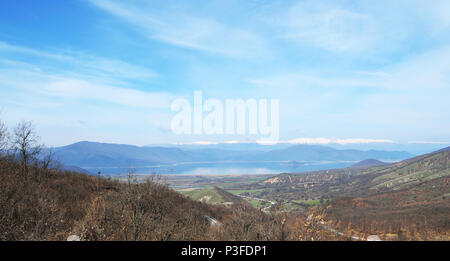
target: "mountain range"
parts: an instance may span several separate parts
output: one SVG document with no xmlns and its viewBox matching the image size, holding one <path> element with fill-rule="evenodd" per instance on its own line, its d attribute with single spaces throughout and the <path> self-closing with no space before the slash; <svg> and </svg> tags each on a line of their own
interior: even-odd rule
<svg viewBox="0 0 450 261">
<path fill-rule="evenodd" d="M 414 156 L 406 151 L 355 150 L 351 149 L 340 150 L 325 146 L 313 145 L 297 145 L 281 148 L 276 148 L 269 150 L 267 146 L 262 149 L 255 147 L 245 150 L 241 147 L 234 149 L 231 143 L 226 149 L 210 147 L 204 148 L 199 147 L 195 148 L 189 148 L 167 147 L 159 146 L 155 147 L 145 146 L 140 147 L 132 145 L 103 143 L 83 141 L 66 146 L 54 148 L 55 159 L 65 165 L 81 167 L 124 167 L 132 165 L 137 167 L 142 166 L 148 166 L 160 164 L 167 164 L 193 162 L 242 161 L 258 162 L 269 161 L 357 161 L 368 159 L 374 159 L 388 161 L 396 161 L 406 159 Z"/>
</svg>

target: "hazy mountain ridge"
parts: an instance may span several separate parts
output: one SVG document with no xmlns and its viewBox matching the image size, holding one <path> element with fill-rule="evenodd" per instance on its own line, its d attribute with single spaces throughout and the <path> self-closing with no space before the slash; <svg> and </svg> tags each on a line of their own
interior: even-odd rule
<svg viewBox="0 0 450 261">
<path fill-rule="evenodd" d="M 289 160 L 312 161 L 359 161 L 371 158 L 381 160 L 401 160 L 414 156 L 406 151 L 383 151 L 371 150 L 365 151 L 349 149 L 341 150 L 334 149 L 330 147 L 317 145 L 295 145 L 286 148 L 265 152 L 250 153 L 239 158 L 242 160 L 258 160 L 262 161 L 266 160 L 283 161 Z"/>
<path fill-rule="evenodd" d="M 183 149 L 175 147 L 141 147 L 123 144 L 114 144 L 91 142 L 84 141 L 55 149 L 55 158 L 63 164 L 68 165 L 82 167 L 106 167 L 147 166 L 151 165 L 190 162 L 238 161 L 253 161 L 257 162 L 266 161 L 288 161 L 292 160 L 303 161 L 358 161 L 370 158 L 382 160 L 401 160 L 414 156 L 406 151 L 381 151 L 371 150 L 367 151 L 353 150 L 337 150 L 326 146 L 310 145 L 297 145 L 284 148 L 267 151 L 244 150 L 240 147 L 236 150 L 232 150 L 233 146 L 229 146 L 228 149 L 223 149 L 208 147 L 203 149 L 200 147 L 193 149 Z"/>
</svg>

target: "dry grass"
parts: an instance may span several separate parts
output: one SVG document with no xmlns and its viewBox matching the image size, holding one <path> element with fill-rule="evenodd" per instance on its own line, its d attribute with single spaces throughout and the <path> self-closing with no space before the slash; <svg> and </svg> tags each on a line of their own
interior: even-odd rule
<svg viewBox="0 0 450 261">
<path fill-rule="evenodd" d="M 36 166 L 30 166 L 25 176 L 19 163 L 6 159 L 0 159 L 0 240 L 65 240 L 69 235 L 76 234 L 84 240 L 253 240 L 286 240 L 299 238 L 285 227 L 285 217 L 278 215 L 268 215 L 247 204 L 237 204 L 227 207 L 194 201 L 182 195 L 154 180 L 136 184 L 132 182 L 125 183 L 73 172 L 49 170 Z M 222 224 L 212 228 L 205 216 L 215 217 Z"/>
</svg>

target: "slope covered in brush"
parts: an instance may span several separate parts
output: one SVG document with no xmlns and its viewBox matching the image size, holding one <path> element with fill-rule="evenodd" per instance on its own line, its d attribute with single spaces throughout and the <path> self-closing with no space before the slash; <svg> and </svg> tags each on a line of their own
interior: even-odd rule
<svg viewBox="0 0 450 261">
<path fill-rule="evenodd" d="M 143 183 L 134 183 L 132 178 L 126 183 L 73 172 L 51 170 L 29 165 L 25 170 L 14 160 L 0 158 L 0 241 L 7 240 L 64 240 L 71 235 L 77 235 L 83 240 L 267 240 L 294 239 L 293 234 L 284 227 L 281 217 L 267 215 L 248 204 L 239 202 L 235 196 L 218 188 L 213 189 L 224 201 L 236 201 L 228 206 L 206 203 L 193 200 L 169 188 L 157 180 L 149 180 Z M 220 227 L 212 227 L 207 217 L 211 217 L 219 222 Z"/>
</svg>

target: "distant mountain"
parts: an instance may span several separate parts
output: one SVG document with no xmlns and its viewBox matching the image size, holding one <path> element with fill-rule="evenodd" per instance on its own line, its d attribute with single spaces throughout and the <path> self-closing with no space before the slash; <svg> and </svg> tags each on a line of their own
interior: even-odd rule
<svg viewBox="0 0 450 261">
<path fill-rule="evenodd" d="M 264 150 L 229 150 L 210 147 L 204 148 L 199 147 L 190 149 L 173 147 L 150 147 L 146 146 L 142 147 L 122 144 L 114 144 L 91 142 L 84 141 L 65 146 L 54 149 L 55 159 L 67 166 L 77 166 L 82 168 L 103 167 L 129 167 L 127 166 L 140 167 L 161 164 L 167 164 L 189 162 L 243 161 L 259 162 L 266 161 L 358 161 L 370 158 L 380 160 L 388 160 L 392 161 L 405 159 L 414 156 L 409 153 L 404 151 L 381 151 L 371 150 L 367 151 L 355 150 L 339 150 L 324 146 L 308 145 L 299 145 L 267 151 L 268 147 L 264 147 Z M 252 147 L 254 149 L 258 147 Z"/>
<path fill-rule="evenodd" d="M 380 166 L 388 164 L 388 163 L 383 162 L 375 159 L 366 159 L 368 160 L 364 160 L 352 165 L 352 167 L 367 167 Z"/>
<path fill-rule="evenodd" d="M 142 166 L 163 163 L 168 163 L 180 161 L 193 160 L 194 158 L 188 152 L 175 148 L 153 147 L 141 147 L 130 145 L 101 143 L 84 141 L 55 149 L 55 159 L 66 165 L 73 165 L 81 167 L 90 167 L 97 166 L 101 167 L 138 166 Z"/>
<path fill-rule="evenodd" d="M 296 145 L 287 148 L 269 151 L 270 152 L 259 152 L 253 153 L 233 158 L 235 159 L 255 161 L 323 161 L 359 161 L 370 158 L 380 160 L 389 160 L 394 161 L 401 160 L 412 157 L 413 155 L 405 151 L 386 151 L 370 150 L 366 151 L 356 150 L 339 150 L 331 148 L 331 147 L 315 145 Z"/>
<path fill-rule="evenodd" d="M 165 164 L 185 162 L 218 161 L 227 160 L 240 153 L 236 151 L 216 149 L 202 149 L 188 150 L 172 147 L 141 147 L 132 145 L 118 144 L 113 144 L 83 141 L 66 146 L 60 147 L 54 149 L 55 159 L 66 165 L 85 167 L 109 167 L 146 166 L 160 164 Z"/>
<path fill-rule="evenodd" d="M 384 143 L 367 143 L 343 144 L 331 143 L 324 145 L 328 147 L 339 150 L 356 150 L 365 151 L 369 150 L 388 151 L 407 151 L 415 155 L 420 155 L 441 149 L 443 145 L 426 143 L 405 143 L 388 142 Z M 184 150 L 201 149 L 218 149 L 238 151 L 269 151 L 287 148 L 296 144 L 281 142 L 269 145 L 252 142 L 236 142 L 234 143 L 201 144 L 159 144 L 147 145 L 147 147 L 166 147 L 179 148 Z"/>
</svg>

